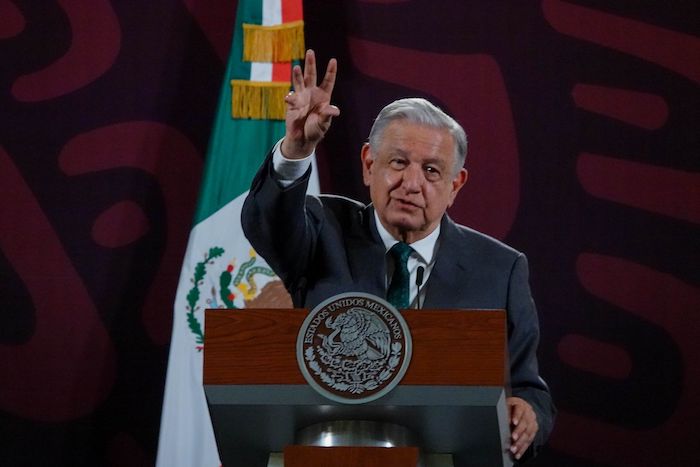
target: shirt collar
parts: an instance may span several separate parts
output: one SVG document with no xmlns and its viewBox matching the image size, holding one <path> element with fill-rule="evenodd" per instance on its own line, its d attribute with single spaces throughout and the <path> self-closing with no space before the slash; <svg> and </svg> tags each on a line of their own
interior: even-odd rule
<svg viewBox="0 0 700 467">
<path fill-rule="evenodd" d="M 436 249 L 436 245 L 438 240 L 441 228 L 440 223 L 429 235 L 422 239 L 410 244 L 410 245 L 425 264 L 431 264 L 434 259 Z M 387 252 L 394 244 L 399 242 L 399 240 L 395 239 L 384 227 L 379 218 L 376 208 L 374 211 L 375 222 L 378 232 Z"/>
</svg>

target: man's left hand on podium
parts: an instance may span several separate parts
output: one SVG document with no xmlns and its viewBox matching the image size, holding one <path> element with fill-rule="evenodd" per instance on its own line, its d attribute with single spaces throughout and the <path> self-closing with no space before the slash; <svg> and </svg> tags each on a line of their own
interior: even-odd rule
<svg viewBox="0 0 700 467">
<path fill-rule="evenodd" d="M 509 397 L 506 402 L 509 410 L 511 433 L 511 445 L 510 450 L 515 459 L 520 459 L 527 450 L 534 439 L 539 427 L 536 414 L 530 404 L 521 398 L 515 397 Z"/>
</svg>

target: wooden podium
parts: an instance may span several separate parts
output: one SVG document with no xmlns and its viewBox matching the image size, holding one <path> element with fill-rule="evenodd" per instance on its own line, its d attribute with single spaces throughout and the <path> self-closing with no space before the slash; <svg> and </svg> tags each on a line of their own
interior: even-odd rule
<svg viewBox="0 0 700 467">
<path fill-rule="evenodd" d="M 455 467 L 488 466 L 509 466 L 513 464 L 507 451 L 510 433 L 505 402 L 508 366 L 507 361 L 505 312 L 498 310 L 401 310 L 413 338 L 413 354 L 410 365 L 401 383 L 384 397 L 362 405 L 348 405 L 334 402 L 320 395 L 306 383 L 298 366 L 296 354 L 297 335 L 308 310 L 303 309 L 243 309 L 239 310 L 206 310 L 205 323 L 204 370 L 203 382 L 223 467 L 266 467 L 269 453 L 285 451 L 297 456 L 314 450 L 293 446 L 299 430 L 318 423 L 340 420 L 364 420 L 390 423 L 405 427 L 417 436 L 419 447 L 426 453 L 452 453 Z"/>
</svg>

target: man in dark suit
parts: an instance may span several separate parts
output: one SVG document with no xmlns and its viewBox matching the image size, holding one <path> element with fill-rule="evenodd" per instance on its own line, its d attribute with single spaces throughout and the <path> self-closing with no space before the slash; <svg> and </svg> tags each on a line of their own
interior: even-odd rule
<svg viewBox="0 0 700 467">
<path fill-rule="evenodd" d="M 532 456 L 550 435 L 555 411 L 548 388 L 539 376 L 536 353 L 539 337 L 538 317 L 529 288 L 526 256 L 492 238 L 455 223 L 445 214 L 469 175 L 463 166 L 468 145 L 463 128 L 453 119 L 424 99 L 404 99 L 391 103 L 381 111 L 361 152 L 364 183 L 369 187 L 372 204 L 368 206 L 343 197 L 306 195 L 312 154 L 340 110 L 329 103 L 338 66 L 332 58 L 321 85 L 317 85 L 314 53 L 308 50 L 303 73 L 299 65 L 292 70 L 294 91 L 287 96 L 286 135 L 270 154 L 254 180 L 242 214 L 243 228 L 250 242 L 282 279 L 296 306 L 309 308 L 341 292 L 364 292 L 397 300 L 398 307 L 506 309 L 507 316 L 512 395 L 507 400 L 511 418 L 511 451 L 516 459 Z M 398 291 L 391 285 L 399 274 L 410 276 L 409 285 Z"/>
</svg>

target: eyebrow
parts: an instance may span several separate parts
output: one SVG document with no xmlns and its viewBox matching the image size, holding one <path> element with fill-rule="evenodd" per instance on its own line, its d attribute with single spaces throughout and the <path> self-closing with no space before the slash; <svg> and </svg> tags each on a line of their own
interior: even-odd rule
<svg viewBox="0 0 700 467">
<path fill-rule="evenodd" d="M 396 155 L 408 158 L 409 152 L 399 148 L 393 148 L 386 153 L 391 156 Z M 429 158 L 422 161 L 423 164 L 427 163 L 431 163 L 439 165 L 444 161 L 440 158 L 434 157 L 433 158 Z"/>
<path fill-rule="evenodd" d="M 444 159 L 437 157 L 433 157 L 422 161 L 421 163 L 422 165 L 431 164 L 435 165 L 442 169 L 451 165 L 449 162 L 444 161 Z M 387 157 L 397 156 L 409 159 L 409 152 L 399 148 L 394 147 L 387 151 Z"/>
<path fill-rule="evenodd" d="M 442 159 L 436 158 L 430 158 L 423 161 L 423 164 L 433 164 L 442 167 L 445 165 L 450 165 L 447 163 Z"/>
</svg>

